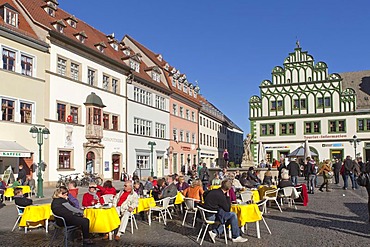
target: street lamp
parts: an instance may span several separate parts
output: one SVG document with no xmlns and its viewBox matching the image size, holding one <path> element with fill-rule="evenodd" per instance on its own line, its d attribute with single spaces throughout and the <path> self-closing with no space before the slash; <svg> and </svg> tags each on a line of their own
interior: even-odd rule
<svg viewBox="0 0 370 247">
<path fill-rule="evenodd" d="M 355 136 L 354 134 L 353 139 L 349 140 L 349 141 L 351 145 L 353 144 L 354 146 L 355 156 L 354 156 L 356 160 L 357 156 L 357 147 L 361 141 L 361 140 L 358 139 L 356 135 Z"/>
<path fill-rule="evenodd" d="M 196 150 L 197 150 L 198 154 L 198 163 L 199 165 L 201 161 L 200 152 L 201 150 L 199 146 Z"/>
<path fill-rule="evenodd" d="M 150 150 L 151 154 L 151 177 L 155 176 L 154 175 L 153 168 L 153 147 L 157 144 L 153 141 L 149 141 L 148 144 L 151 148 L 151 152 Z"/>
<path fill-rule="evenodd" d="M 36 126 L 32 126 L 29 132 L 31 133 L 33 138 L 37 138 L 37 142 L 39 146 L 39 156 L 38 171 L 37 178 L 38 176 L 37 196 L 39 198 L 40 198 L 44 197 L 43 192 L 43 182 L 42 173 L 43 167 L 46 165 L 42 162 L 41 155 L 41 147 L 43 144 L 43 139 L 47 139 L 50 132 L 46 127 L 42 128 L 37 128 Z"/>
</svg>

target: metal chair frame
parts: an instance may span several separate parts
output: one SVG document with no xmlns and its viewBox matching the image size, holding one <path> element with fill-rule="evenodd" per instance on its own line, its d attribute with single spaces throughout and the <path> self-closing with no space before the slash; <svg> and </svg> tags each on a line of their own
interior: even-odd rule
<svg viewBox="0 0 370 247">
<path fill-rule="evenodd" d="M 24 210 L 25 210 L 25 207 L 20 206 L 16 205 L 15 204 L 17 211 L 17 215 L 18 213 L 16 221 L 12 229 L 12 233 L 14 231 L 17 225 L 20 221 L 21 217 L 22 218 Z"/>
<path fill-rule="evenodd" d="M 55 230 L 50 243 L 50 246 L 54 246 L 52 244 L 55 239 L 57 234 L 60 231 L 58 230 L 63 230 L 64 236 L 64 246 L 67 247 L 68 247 L 68 235 L 79 228 L 79 226 L 67 226 L 64 218 L 60 216 L 58 216 L 53 213 L 53 215 L 55 219 L 54 226 Z M 63 226 L 61 226 L 57 225 L 56 220 L 58 219 L 62 220 L 63 224 Z"/>
<path fill-rule="evenodd" d="M 278 207 L 280 211 L 281 212 L 282 212 L 281 208 L 277 199 L 278 197 L 278 193 L 280 189 L 276 189 L 272 190 L 269 190 L 265 191 L 265 193 L 263 199 L 265 199 L 271 203 L 271 201 L 274 201 Z M 267 213 L 267 207 L 265 203 L 263 210 L 264 210 L 264 213 Z"/>
<path fill-rule="evenodd" d="M 159 221 L 160 223 L 161 216 L 163 220 L 165 225 L 166 225 L 168 208 L 169 204 L 171 198 L 169 197 L 168 197 L 157 201 L 156 202 L 157 205 L 161 205 L 162 206 L 158 206 L 150 207 L 149 212 L 148 219 L 149 217 L 149 225 L 151 225 L 151 213 L 152 211 L 156 211 L 160 213 Z"/>
</svg>

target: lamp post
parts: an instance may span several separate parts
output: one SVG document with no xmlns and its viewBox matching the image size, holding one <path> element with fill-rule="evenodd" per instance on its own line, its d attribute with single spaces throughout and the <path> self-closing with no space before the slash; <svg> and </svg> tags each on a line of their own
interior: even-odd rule
<svg viewBox="0 0 370 247">
<path fill-rule="evenodd" d="M 361 141 L 361 140 L 358 139 L 356 135 L 354 135 L 352 140 L 351 138 L 349 141 L 351 145 L 353 144 L 354 146 L 355 156 L 354 156 L 356 160 L 357 156 L 357 147 Z"/>
<path fill-rule="evenodd" d="M 151 150 L 150 153 L 151 151 L 151 177 L 155 176 L 154 175 L 153 168 L 153 147 L 157 144 L 153 141 L 149 141 L 148 144 L 150 146 Z"/>
<path fill-rule="evenodd" d="M 41 148 L 43 144 L 44 139 L 47 139 L 50 132 L 46 127 L 42 128 L 37 128 L 36 126 L 32 126 L 29 132 L 31 133 L 33 138 L 37 138 L 37 143 L 39 147 L 39 156 L 38 171 L 37 178 L 38 176 L 37 196 L 39 198 L 40 198 L 44 197 L 43 192 L 43 185 L 42 170 L 44 170 L 45 169 L 41 168 L 45 166 L 42 161 L 41 156 Z"/>
<path fill-rule="evenodd" d="M 201 150 L 199 146 L 196 150 L 197 150 L 198 154 L 198 165 L 201 161 L 200 152 Z"/>
</svg>

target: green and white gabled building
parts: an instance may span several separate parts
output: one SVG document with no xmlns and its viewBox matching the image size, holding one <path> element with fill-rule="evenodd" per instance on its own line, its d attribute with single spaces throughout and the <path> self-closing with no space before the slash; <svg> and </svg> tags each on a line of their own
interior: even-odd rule
<svg viewBox="0 0 370 247">
<path fill-rule="evenodd" d="M 300 146 L 308 139 L 311 150 L 317 153 L 319 160 L 337 158 L 343 159 L 347 155 L 355 156 L 355 146 L 350 142 L 355 134 L 362 141 L 356 144 L 356 152 L 358 157 L 363 157 L 364 161 L 370 160 L 370 95 L 370 71 L 365 71 L 329 74 L 327 64 L 323 62 L 314 63 L 314 58 L 308 52 L 303 50 L 298 46 L 284 61 L 283 66 L 276 66 L 272 71 L 272 80 L 263 80 L 260 86 L 260 96 L 255 95 L 251 97 L 249 102 L 250 112 L 249 118 L 253 137 L 252 151 L 255 164 L 258 164 L 258 143 L 262 142 L 270 162 L 274 158 L 279 160 L 282 155 L 286 155 Z"/>
</svg>

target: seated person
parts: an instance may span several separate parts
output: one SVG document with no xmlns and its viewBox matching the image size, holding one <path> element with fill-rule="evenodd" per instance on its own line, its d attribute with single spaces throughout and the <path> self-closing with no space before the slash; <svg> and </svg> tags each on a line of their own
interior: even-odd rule
<svg viewBox="0 0 370 247">
<path fill-rule="evenodd" d="M 211 186 L 216 185 L 220 185 L 221 183 L 221 181 L 219 177 L 219 173 L 216 172 L 214 175 L 214 179 L 213 179 L 211 184 L 213 185 Z"/>
<path fill-rule="evenodd" d="M 78 209 L 80 208 L 80 206 L 79 202 L 77 198 L 78 190 L 79 189 L 75 187 L 77 186 L 75 181 L 72 181 L 68 183 L 68 192 L 69 190 L 68 196 L 68 200 L 71 205 Z"/>
<path fill-rule="evenodd" d="M 246 172 L 243 172 L 241 176 L 239 181 L 242 186 L 248 188 L 253 188 L 255 187 L 253 183 L 249 180 L 248 181 L 248 176 Z"/>
<path fill-rule="evenodd" d="M 139 197 L 143 196 L 143 193 L 144 187 L 140 181 L 139 180 L 135 180 L 134 182 L 134 186 L 133 187 L 135 193 L 136 191 L 136 193 Z"/>
<path fill-rule="evenodd" d="M 287 187 L 294 186 L 288 174 L 289 173 L 282 173 L 281 178 L 281 179 L 278 184 L 278 188 L 282 188 Z"/>
<path fill-rule="evenodd" d="M 183 176 L 179 176 L 178 179 L 178 183 L 176 185 L 177 189 L 179 192 L 183 192 L 185 189 L 189 187 L 189 184 L 185 182 L 185 177 Z"/>
<path fill-rule="evenodd" d="M 34 190 L 35 188 L 35 179 L 33 179 L 31 175 L 27 175 L 26 177 L 26 181 L 25 181 L 24 185 L 28 185 L 33 193 Z"/>
<path fill-rule="evenodd" d="M 70 193 L 73 197 L 77 198 L 79 189 L 78 190 L 76 181 L 72 181 L 68 183 L 68 187 L 69 195 Z"/>
<path fill-rule="evenodd" d="M 153 190 L 154 185 L 153 184 L 153 177 L 149 176 L 146 183 L 145 184 L 144 189 L 148 191 L 148 192 L 152 190 Z"/>
<path fill-rule="evenodd" d="M 96 183 L 93 183 L 93 182 L 89 184 L 89 187 L 88 192 L 87 192 L 83 195 L 82 206 L 84 207 L 88 207 L 93 206 L 99 202 L 100 202 L 99 197 L 97 194 L 97 187 Z"/>
<path fill-rule="evenodd" d="M 25 207 L 33 204 L 33 203 L 32 199 L 30 199 L 24 196 L 22 188 L 16 187 L 18 188 L 14 188 L 14 200 L 16 205 L 23 207 Z"/>
<path fill-rule="evenodd" d="M 185 197 L 192 198 L 198 201 L 201 201 L 204 193 L 204 191 L 202 187 L 202 183 L 200 179 L 195 179 L 189 187 L 182 192 Z"/>
<path fill-rule="evenodd" d="M 2 179 L 1 177 L 0 180 L 0 201 L 1 199 L 0 203 L 2 207 L 3 206 L 6 204 L 3 203 L 4 197 L 4 193 L 6 189 L 7 185 L 6 184 Z"/>
<path fill-rule="evenodd" d="M 97 191 L 97 194 L 100 199 L 100 203 L 103 204 L 105 204 L 104 198 L 101 196 L 106 195 L 113 195 L 113 196 L 117 194 L 116 188 L 113 187 L 112 182 L 111 180 L 108 180 L 104 182 L 103 186 L 97 185 L 97 189 L 98 187 L 99 191 Z"/>
<path fill-rule="evenodd" d="M 272 184 L 272 177 L 271 168 L 268 168 L 268 171 L 265 172 L 263 182 L 262 184 L 264 185 L 271 186 Z"/>
<path fill-rule="evenodd" d="M 166 185 L 164 179 L 158 179 L 157 184 L 157 185 L 153 187 L 152 194 L 153 198 L 154 196 L 155 201 L 157 201 L 161 199 L 162 197 L 162 192 Z"/>
<path fill-rule="evenodd" d="M 261 181 L 258 177 L 256 173 L 254 171 L 254 167 L 250 167 L 247 173 L 247 178 L 251 183 L 254 187 L 258 187 L 261 183 Z"/>
<path fill-rule="evenodd" d="M 232 242 L 246 242 L 248 239 L 241 237 L 236 214 L 230 211 L 231 206 L 231 202 L 229 196 L 229 191 L 232 186 L 231 182 L 228 180 L 223 180 L 221 183 L 221 188 L 209 191 L 205 198 L 204 207 L 209 210 L 217 211 L 217 214 L 210 214 L 206 213 L 207 220 L 216 220 L 224 223 L 231 226 L 232 236 Z M 217 228 L 208 232 L 213 243 L 215 243 L 215 237 L 222 234 L 224 229 L 221 223 Z"/>
<path fill-rule="evenodd" d="M 162 191 L 162 199 L 168 197 L 173 197 L 177 195 L 177 188 L 175 184 L 174 183 L 174 177 L 170 175 L 168 176 L 167 177 L 167 185 Z"/>
<path fill-rule="evenodd" d="M 22 180 L 23 179 L 19 178 L 13 182 L 11 186 L 11 188 L 16 188 L 14 187 L 22 186 Z"/>
<path fill-rule="evenodd" d="M 116 209 L 118 213 L 121 217 L 121 221 L 116 237 L 115 235 L 115 240 L 119 240 L 121 235 L 124 233 L 127 226 L 128 220 L 130 216 L 132 211 L 138 206 L 138 201 L 139 199 L 137 193 L 134 192 L 132 182 L 127 180 L 124 184 L 124 189 L 114 197 L 113 202 L 113 206 L 117 208 Z M 107 234 L 104 238 L 104 239 L 108 239 Z"/>
<path fill-rule="evenodd" d="M 62 186 L 56 190 L 53 195 L 53 199 L 51 205 L 51 209 L 53 213 L 58 216 L 63 217 L 65 221 L 67 226 L 80 226 L 82 230 L 83 238 L 83 244 L 88 245 L 93 243 L 91 239 L 89 239 L 89 226 L 90 222 L 89 219 L 83 217 L 83 211 L 72 206 L 68 201 L 68 189 L 64 186 Z M 60 226 L 63 226 L 62 220 L 56 219 L 56 223 Z"/>
</svg>

